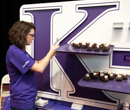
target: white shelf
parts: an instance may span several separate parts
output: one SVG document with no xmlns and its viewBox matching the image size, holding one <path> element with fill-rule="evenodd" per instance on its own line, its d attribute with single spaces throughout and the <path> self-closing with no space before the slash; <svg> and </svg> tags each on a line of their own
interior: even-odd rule
<svg viewBox="0 0 130 110">
<path fill-rule="evenodd" d="M 113 24 L 113 28 L 116 29 L 123 29 L 123 24 L 125 23 L 121 22 L 114 22 Z M 129 24 L 129 26 L 130 26 L 130 25 Z"/>
</svg>

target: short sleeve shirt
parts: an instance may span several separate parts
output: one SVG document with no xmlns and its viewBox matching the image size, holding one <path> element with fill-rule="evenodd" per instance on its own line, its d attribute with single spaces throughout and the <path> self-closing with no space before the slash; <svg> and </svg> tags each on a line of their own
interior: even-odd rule
<svg viewBox="0 0 130 110">
<path fill-rule="evenodd" d="M 10 77 L 10 106 L 15 107 L 13 108 L 23 109 L 27 109 L 31 108 L 34 104 L 35 102 L 35 98 L 37 93 L 37 89 L 35 76 L 34 72 L 29 69 L 34 65 L 35 61 L 34 60 L 27 52 L 20 49 L 16 46 L 15 45 L 11 45 L 8 50 L 6 56 L 6 60 L 7 70 Z"/>
</svg>

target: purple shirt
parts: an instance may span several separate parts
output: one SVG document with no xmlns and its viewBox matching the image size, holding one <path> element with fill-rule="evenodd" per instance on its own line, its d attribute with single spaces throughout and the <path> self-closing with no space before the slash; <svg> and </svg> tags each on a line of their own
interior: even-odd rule
<svg viewBox="0 0 130 110">
<path fill-rule="evenodd" d="M 27 109 L 31 108 L 35 104 L 35 100 L 37 93 L 37 89 L 35 76 L 34 72 L 29 69 L 32 67 L 35 62 L 34 60 L 27 52 L 20 49 L 16 46 L 15 45 L 11 45 L 8 50 L 6 56 L 6 60 L 7 70 L 10 77 L 10 106 L 15 107 L 13 108 L 23 109 Z"/>
</svg>

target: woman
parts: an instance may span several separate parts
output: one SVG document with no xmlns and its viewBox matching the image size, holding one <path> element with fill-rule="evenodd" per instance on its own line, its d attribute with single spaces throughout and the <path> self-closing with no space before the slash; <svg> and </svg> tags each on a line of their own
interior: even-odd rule
<svg viewBox="0 0 130 110">
<path fill-rule="evenodd" d="M 59 46 L 59 44 L 53 45 L 51 47 L 49 51 L 45 57 L 39 61 L 34 61 L 34 59 L 25 51 L 26 49 L 26 45 L 30 45 L 32 41 L 33 39 L 34 41 L 34 33 L 36 28 L 34 24 L 32 23 L 27 22 L 23 21 L 17 21 L 17 22 L 13 24 L 13 25 L 9 31 L 9 39 L 12 44 L 9 48 L 6 55 L 6 60 L 7 70 L 9 74 L 10 78 L 10 104 L 11 110 L 21 109 L 28 110 L 33 110 L 34 104 L 35 104 L 35 100 L 37 93 L 36 79 L 35 78 L 34 72 L 43 73 L 43 72 L 47 66 L 52 56 L 56 53 L 55 48 L 56 50 Z"/>
</svg>

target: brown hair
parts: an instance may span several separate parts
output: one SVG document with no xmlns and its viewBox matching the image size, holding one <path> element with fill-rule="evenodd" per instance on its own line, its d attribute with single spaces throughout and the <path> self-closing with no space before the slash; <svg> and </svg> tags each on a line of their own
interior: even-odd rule
<svg viewBox="0 0 130 110">
<path fill-rule="evenodd" d="M 36 28 L 34 24 L 30 22 L 20 21 L 18 21 L 14 23 L 9 31 L 9 38 L 10 42 L 18 47 L 23 50 L 25 50 L 25 47 L 27 42 L 26 37 L 30 31 L 31 28 L 32 30 L 32 27 L 35 31 Z"/>
</svg>

